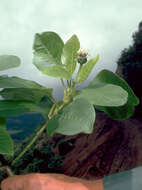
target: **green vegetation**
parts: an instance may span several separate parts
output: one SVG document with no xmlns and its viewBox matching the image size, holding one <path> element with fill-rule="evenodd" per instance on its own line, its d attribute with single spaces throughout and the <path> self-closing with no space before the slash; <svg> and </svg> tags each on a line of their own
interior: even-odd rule
<svg viewBox="0 0 142 190">
<path fill-rule="evenodd" d="M 74 135 L 80 133 L 85 133 L 89 134 L 92 133 L 96 116 L 95 109 L 98 109 L 103 111 L 113 119 L 124 119 L 130 117 L 133 113 L 133 108 L 140 102 L 127 83 L 112 72 L 105 70 L 101 71 L 91 82 L 88 86 L 81 90 L 77 89 L 88 77 L 98 61 L 99 57 L 98 55 L 88 61 L 88 55 L 84 50 L 80 50 L 80 43 L 77 36 L 73 35 L 65 44 L 58 34 L 51 32 L 43 32 L 45 33 L 35 35 L 34 43 L 33 47 L 34 53 L 33 63 L 43 74 L 60 79 L 64 92 L 64 97 L 62 101 L 57 102 L 52 95 L 52 88 L 47 88 L 33 81 L 26 80 L 16 77 L 0 76 L 0 88 L 5 88 L 0 93 L 3 98 L 0 102 L 0 114 L 1 118 L 0 127 L 0 154 L 11 156 L 8 165 L 13 168 L 24 160 L 24 164 L 26 159 L 31 162 L 27 167 L 27 172 L 30 169 L 34 171 L 36 170 L 37 165 L 42 164 L 42 159 L 36 158 L 33 160 L 29 154 L 32 149 L 34 155 L 36 148 L 36 140 L 46 131 L 51 138 L 56 132 L 65 135 Z M 45 120 L 46 121 L 37 128 L 36 132 L 21 150 L 18 154 L 14 154 L 14 145 L 12 140 L 6 130 L 6 125 L 5 118 L 11 116 L 11 117 L 20 115 L 26 113 L 41 113 Z M 46 145 L 46 148 L 42 150 L 46 156 L 51 153 L 50 146 Z M 60 158 L 54 160 L 49 158 L 49 166 L 55 165 L 56 161 Z M 78 64 L 79 68 L 76 76 L 73 75 Z M 12 62 L 9 56 L 9 60 L 5 61 L 5 64 Z M 0 60 L 3 68 L 3 59 Z M 12 175 L 10 171 L 8 175 Z"/>
<path fill-rule="evenodd" d="M 117 63 L 122 67 L 122 73 L 124 78 L 129 84 L 132 88 L 138 97 L 140 97 L 142 96 L 141 85 L 142 67 L 142 22 L 140 22 L 138 28 L 138 30 L 133 34 L 132 38 L 133 40 L 132 45 L 131 45 L 127 48 L 125 48 L 122 52 L 120 57 Z"/>
</svg>

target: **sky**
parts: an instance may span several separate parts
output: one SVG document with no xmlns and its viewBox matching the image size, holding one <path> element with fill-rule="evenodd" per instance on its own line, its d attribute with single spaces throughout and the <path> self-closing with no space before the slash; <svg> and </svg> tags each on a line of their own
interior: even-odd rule
<svg viewBox="0 0 142 190">
<path fill-rule="evenodd" d="M 18 55 L 21 60 L 21 67 L 1 72 L 0 74 L 7 74 L 10 76 L 18 76 L 25 79 L 33 80 L 47 87 L 54 89 L 53 93 L 54 97 L 58 100 L 62 98 L 63 92 L 61 87 L 60 80 L 42 74 L 32 63 L 32 56 L 33 51 L 32 48 L 34 36 L 35 33 L 41 33 L 47 31 L 53 31 L 59 34 L 64 41 L 68 40 L 73 34 L 77 35 L 81 43 L 81 47 L 87 49 L 91 58 L 99 53 L 100 59 L 93 70 L 90 77 L 87 80 L 80 88 L 87 86 L 88 84 L 97 73 L 103 69 L 107 69 L 115 72 L 117 66 L 116 63 L 122 50 L 127 47 L 132 43 L 132 34 L 137 30 L 138 24 L 142 19 L 142 0 L 121 0 L 117 1 L 111 0 L 101 0 L 97 1 L 93 0 L 40 0 L 0 0 L 0 54 Z"/>
</svg>

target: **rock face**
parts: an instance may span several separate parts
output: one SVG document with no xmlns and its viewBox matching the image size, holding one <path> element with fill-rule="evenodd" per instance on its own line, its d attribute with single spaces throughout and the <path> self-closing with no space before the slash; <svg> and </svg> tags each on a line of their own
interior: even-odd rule
<svg viewBox="0 0 142 190">
<path fill-rule="evenodd" d="M 72 136 L 69 141 L 72 142 L 72 148 L 68 149 L 65 145 L 65 143 L 61 143 L 58 150 L 60 154 L 65 154 L 66 156 L 61 172 L 71 176 L 82 177 L 87 179 L 91 179 L 100 178 L 106 175 L 117 172 L 130 169 L 137 166 L 142 165 L 142 153 L 141 149 L 142 145 L 142 122 L 132 118 L 128 120 L 122 121 L 117 121 L 109 119 L 105 114 L 101 112 L 97 112 L 97 118 L 94 127 L 94 132 L 89 135 L 84 134 L 80 134 L 76 136 Z M 57 136 L 54 136 L 53 142 L 57 141 Z"/>
</svg>

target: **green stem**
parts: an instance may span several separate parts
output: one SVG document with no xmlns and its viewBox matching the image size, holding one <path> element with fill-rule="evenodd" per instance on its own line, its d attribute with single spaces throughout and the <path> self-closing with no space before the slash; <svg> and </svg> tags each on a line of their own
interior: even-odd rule
<svg viewBox="0 0 142 190">
<path fill-rule="evenodd" d="M 72 85 L 73 88 L 76 87 L 76 88 L 79 87 L 78 83 L 77 82 L 77 78 L 80 71 L 83 65 L 79 65 L 79 67 L 77 75 L 75 79 L 75 82 L 73 86 Z M 75 86 L 76 84 L 78 86 Z"/>
<path fill-rule="evenodd" d="M 70 86 L 72 89 L 72 80 L 70 80 Z"/>
<path fill-rule="evenodd" d="M 54 103 L 52 107 L 50 110 L 49 115 L 48 113 L 48 118 L 44 124 L 39 130 L 32 139 L 30 143 L 26 146 L 22 152 L 12 161 L 11 166 L 13 166 L 17 161 L 18 160 L 25 154 L 25 151 L 26 153 L 29 149 L 34 143 L 42 133 L 45 129 L 48 123 L 49 119 L 51 119 L 54 114 L 54 109 L 55 111 L 56 106 Z"/>
<path fill-rule="evenodd" d="M 67 80 L 68 87 L 70 88 L 71 86 L 70 87 L 70 82 L 71 81 Z"/>
<path fill-rule="evenodd" d="M 64 83 L 63 79 L 60 79 L 62 84 L 62 86 L 64 90 L 65 93 L 66 91 L 66 87 Z"/>
<path fill-rule="evenodd" d="M 17 161 L 18 160 L 24 155 L 27 150 L 29 150 L 29 149 L 38 138 L 45 129 L 47 125 L 49 119 L 48 119 L 38 132 L 37 132 L 31 141 L 24 149 L 12 162 L 11 165 L 12 167 Z"/>
<path fill-rule="evenodd" d="M 58 104 L 55 98 L 53 96 L 51 97 L 50 97 L 54 103 L 55 104 L 57 105 Z"/>
</svg>

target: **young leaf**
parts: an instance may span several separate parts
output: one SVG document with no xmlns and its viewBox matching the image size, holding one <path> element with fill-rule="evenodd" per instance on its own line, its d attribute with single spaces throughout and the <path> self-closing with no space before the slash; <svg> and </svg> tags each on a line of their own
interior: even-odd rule
<svg viewBox="0 0 142 190">
<path fill-rule="evenodd" d="M 69 72 L 65 70 L 62 66 L 56 65 L 52 65 L 54 66 L 51 66 L 41 72 L 44 74 L 47 74 L 49 76 L 59 78 L 64 78 L 68 80 L 72 79 L 71 78 L 71 76 Z"/>
<path fill-rule="evenodd" d="M 112 84 L 121 86 L 123 89 L 127 91 L 128 95 L 128 100 L 126 104 L 122 106 L 118 107 L 112 107 L 94 106 L 98 109 L 105 112 L 107 115 L 113 119 L 122 120 L 122 119 L 126 119 L 133 115 L 134 111 L 134 106 L 138 105 L 139 104 L 139 100 L 135 95 L 133 91 L 130 87 L 123 79 L 119 77 L 115 74 L 112 72 L 107 70 L 103 70 L 92 80 L 88 87 L 92 87 L 99 86 L 106 84 Z"/>
<path fill-rule="evenodd" d="M 54 63 L 48 61 L 48 56 L 45 54 L 41 54 L 39 55 L 38 53 L 34 53 L 34 55 L 33 62 L 36 67 L 42 72 L 44 72 L 45 69 L 46 71 L 49 67 L 50 66 L 56 65 L 57 64 L 52 64 Z"/>
<path fill-rule="evenodd" d="M 97 55 L 97 56 L 88 61 L 86 64 L 84 64 L 79 72 L 77 77 L 78 81 L 79 85 L 80 84 L 86 80 L 90 74 L 92 70 L 96 64 L 99 58 L 99 55 Z"/>
<path fill-rule="evenodd" d="M 5 129 L 1 128 L 0 129 L 0 154 L 4 154 L 13 155 L 14 151 L 14 145 L 12 140 L 10 136 Z"/>
<path fill-rule="evenodd" d="M 59 35 L 54 32 L 45 32 L 41 34 L 36 34 L 35 36 L 33 48 L 34 49 L 34 53 L 38 54 L 41 58 L 46 56 L 46 60 L 51 63 L 56 64 L 61 64 L 61 57 L 62 51 L 64 44 L 62 40 Z"/>
<path fill-rule="evenodd" d="M 6 118 L 0 116 L 0 130 L 1 128 L 6 129 Z"/>
<path fill-rule="evenodd" d="M 0 55 L 0 71 L 6 70 L 11 68 L 18 67 L 20 64 L 20 60 L 17 56 L 9 55 Z"/>
<path fill-rule="evenodd" d="M 49 135 L 53 135 L 55 133 L 60 133 L 66 135 L 73 135 L 84 132 L 90 134 L 93 130 L 94 123 L 95 119 L 95 111 L 93 107 L 89 102 L 84 99 L 77 99 L 63 108 L 57 115 L 50 120 L 46 128 Z"/>
<path fill-rule="evenodd" d="M 77 59 L 77 53 L 80 47 L 80 43 L 76 35 L 73 35 L 66 43 L 64 46 L 63 51 L 61 58 L 62 63 L 67 71 L 72 74 L 73 74 L 74 70 L 75 71 Z"/>
<path fill-rule="evenodd" d="M 91 88 L 86 88 L 82 90 L 81 90 L 80 94 L 74 97 L 74 99 L 83 98 L 87 100 L 90 104 L 102 106 L 119 106 L 124 105 L 127 101 L 128 93 L 123 89 L 119 86 L 108 84 L 104 84 L 103 86 Z"/>
<path fill-rule="evenodd" d="M 36 54 L 35 53 L 34 59 L 34 63 L 36 66 L 42 73 L 52 77 L 61 78 L 67 78 L 65 79 L 70 80 L 71 78 L 71 74 L 66 70 L 65 69 L 62 65 L 57 65 L 49 63 L 46 58 L 40 57 Z"/>
</svg>

